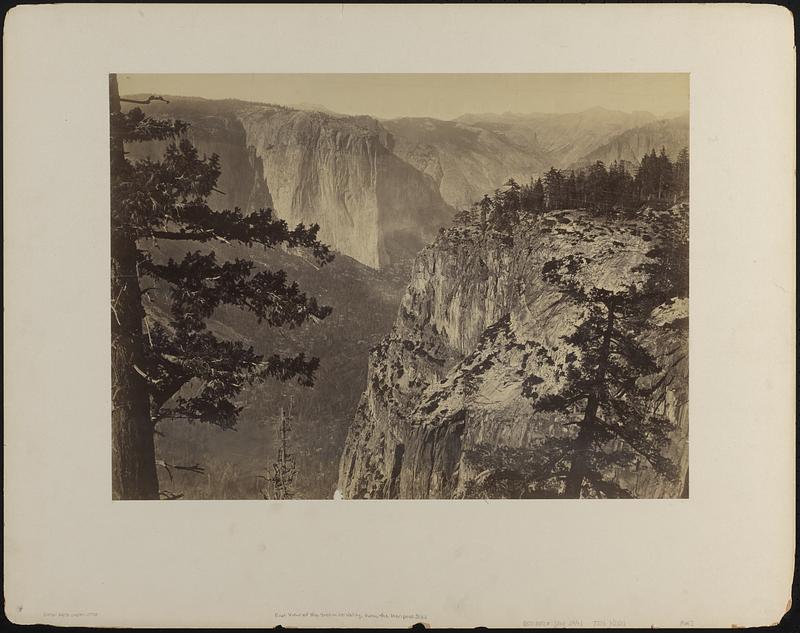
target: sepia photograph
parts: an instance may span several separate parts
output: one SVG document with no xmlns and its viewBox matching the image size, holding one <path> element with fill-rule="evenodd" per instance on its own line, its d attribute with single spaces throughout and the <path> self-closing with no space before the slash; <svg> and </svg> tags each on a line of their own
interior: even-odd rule
<svg viewBox="0 0 800 633">
<path fill-rule="evenodd" d="M 682 629 L 766 627 L 796 622 L 795 560 L 796 486 L 796 57 L 793 16 L 780 6 L 748 4 L 83 4 L 17 5 L 4 21 L 4 193 L 4 611 L 13 624 L 94 628 L 327 628 Z"/>
<path fill-rule="evenodd" d="M 114 499 L 570 499 L 689 497 L 689 74 L 110 74 L 112 493 Z"/>
</svg>

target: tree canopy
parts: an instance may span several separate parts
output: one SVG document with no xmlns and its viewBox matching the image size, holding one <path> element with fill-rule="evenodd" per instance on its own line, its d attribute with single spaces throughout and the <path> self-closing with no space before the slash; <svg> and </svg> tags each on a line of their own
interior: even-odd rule
<svg viewBox="0 0 800 633">
<path fill-rule="evenodd" d="M 682 149 L 673 164 L 662 146 L 659 154 L 653 149 L 643 156 L 639 164 L 634 165 L 626 161 L 614 161 L 609 165 L 599 161 L 577 170 L 563 170 L 553 167 L 529 183 L 520 185 L 513 178 L 470 208 L 460 211 L 453 220 L 459 225 L 480 225 L 485 229 L 492 229 L 506 235 L 521 217 L 550 210 L 575 209 L 590 209 L 603 213 L 611 211 L 632 212 L 643 204 L 661 201 L 674 202 L 689 195 L 689 155 L 687 147 Z"/>
</svg>

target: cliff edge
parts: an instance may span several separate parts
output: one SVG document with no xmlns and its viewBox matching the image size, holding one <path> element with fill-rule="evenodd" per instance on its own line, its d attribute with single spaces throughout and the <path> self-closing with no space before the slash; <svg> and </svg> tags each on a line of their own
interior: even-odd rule
<svg viewBox="0 0 800 633">
<path fill-rule="evenodd" d="M 556 390 L 561 379 L 552 362 L 570 352 L 562 338 L 575 331 L 582 309 L 542 278 L 542 268 L 546 261 L 572 254 L 583 254 L 592 263 L 583 273 L 593 286 L 613 290 L 636 279 L 635 267 L 647 261 L 649 252 L 669 237 L 661 229 L 666 220 L 688 219 L 688 205 L 677 205 L 667 210 L 642 209 L 635 217 L 608 219 L 583 211 L 547 212 L 523 219 L 509 236 L 464 225 L 448 228 L 416 257 L 411 280 L 391 332 L 370 354 L 367 385 L 350 428 L 340 464 L 338 488 L 345 498 L 460 498 L 498 496 L 537 496 L 527 481 L 520 480 L 502 456 L 530 453 L 534 460 L 536 440 L 566 432 L 554 415 L 535 410 L 531 394 Z M 688 299 L 675 297 L 652 311 L 640 341 L 658 361 L 659 373 L 649 377 L 652 387 L 651 408 L 674 425 L 664 454 L 678 466 L 678 477 L 667 481 L 643 460 L 634 467 L 604 474 L 639 498 L 685 497 L 688 489 Z M 490 480 L 496 484 L 494 495 L 484 492 Z"/>
</svg>

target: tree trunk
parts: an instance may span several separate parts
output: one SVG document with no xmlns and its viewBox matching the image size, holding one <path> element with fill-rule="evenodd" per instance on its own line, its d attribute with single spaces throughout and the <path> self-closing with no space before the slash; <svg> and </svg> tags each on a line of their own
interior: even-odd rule
<svg viewBox="0 0 800 633">
<path fill-rule="evenodd" d="M 577 437 L 574 444 L 574 452 L 569 470 L 565 482 L 564 498 L 579 499 L 587 467 L 587 454 L 591 446 L 593 438 L 593 421 L 596 414 L 598 405 L 596 395 L 592 394 L 589 398 L 585 414 Z"/>
<path fill-rule="evenodd" d="M 133 234 L 126 229 L 126 222 L 114 191 L 114 182 L 123 176 L 125 168 L 122 139 L 112 137 L 110 154 L 112 186 L 111 207 L 111 339 L 112 407 L 112 499 L 158 499 L 158 482 L 156 473 L 153 428 L 149 411 L 149 395 L 144 376 L 138 372 L 144 372 L 144 353 L 142 340 L 142 321 L 143 313 L 137 267 L 138 252 Z M 111 113 L 120 112 L 120 106 L 116 75 L 111 74 L 109 80 Z"/>
</svg>

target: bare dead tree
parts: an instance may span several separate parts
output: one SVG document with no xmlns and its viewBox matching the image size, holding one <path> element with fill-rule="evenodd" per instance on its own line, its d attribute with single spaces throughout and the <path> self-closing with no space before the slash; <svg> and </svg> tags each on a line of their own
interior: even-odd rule
<svg viewBox="0 0 800 633">
<path fill-rule="evenodd" d="M 262 489 L 262 495 L 264 499 L 284 500 L 293 498 L 294 494 L 292 486 L 296 475 L 296 465 L 293 454 L 288 451 L 288 436 L 291 429 L 289 423 L 290 418 L 281 407 L 278 423 L 279 444 L 276 461 L 272 465 L 271 473 L 268 469 L 267 475 L 258 477 L 267 483 L 266 489 Z"/>
</svg>

